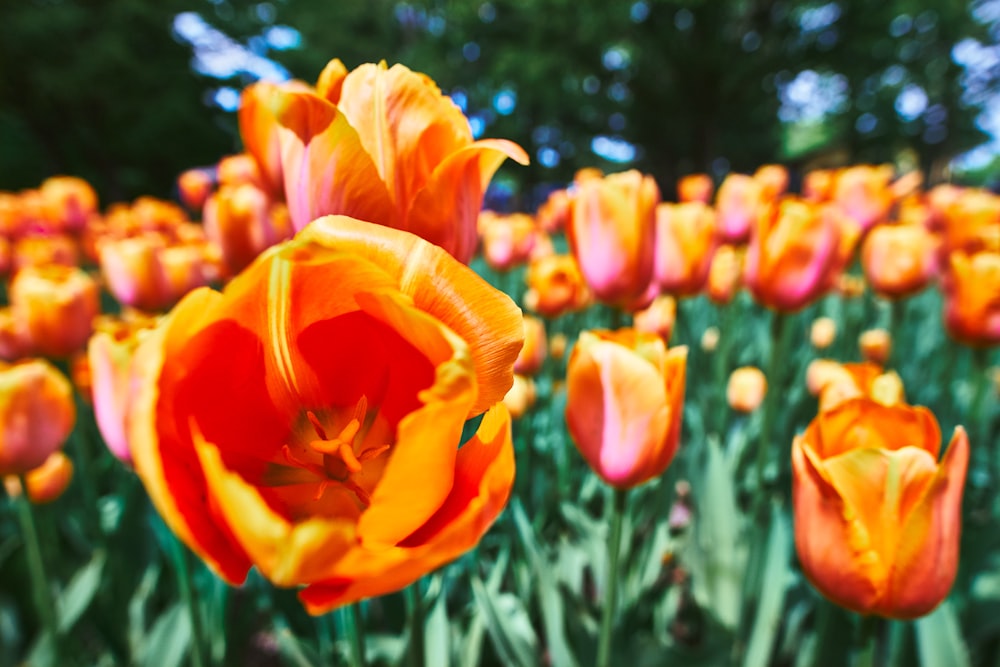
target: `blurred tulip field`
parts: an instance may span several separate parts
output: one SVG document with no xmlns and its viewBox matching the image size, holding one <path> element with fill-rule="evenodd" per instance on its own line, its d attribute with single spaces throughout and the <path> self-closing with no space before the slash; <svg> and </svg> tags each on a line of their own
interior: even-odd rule
<svg viewBox="0 0 1000 667">
<path fill-rule="evenodd" d="M 386 61 L 350 67 L 333 58 L 314 81 L 253 82 L 239 90 L 240 151 L 176 175 L 171 195 L 105 202 L 86 178 L 56 174 L 28 188 L 0 190 L 0 478 L 0 665 L 462 667 L 700 667 L 964 667 L 1000 665 L 1000 195 L 908 165 L 859 162 L 805 169 L 774 161 L 724 173 L 690 170 L 668 185 L 640 169 L 585 165 L 530 207 L 524 197 L 496 197 L 489 184 L 538 158 L 515 140 L 474 131 L 465 112 L 429 75 Z"/>
</svg>

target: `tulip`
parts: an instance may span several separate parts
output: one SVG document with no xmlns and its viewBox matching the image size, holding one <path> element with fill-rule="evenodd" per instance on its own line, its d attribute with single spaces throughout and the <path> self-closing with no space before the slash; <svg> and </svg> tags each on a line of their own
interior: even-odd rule
<svg viewBox="0 0 1000 667">
<path fill-rule="evenodd" d="M 217 177 L 219 186 L 230 185 L 238 185 L 248 183 L 261 188 L 263 181 L 258 163 L 249 152 L 223 157 L 217 164 Z"/>
<path fill-rule="evenodd" d="M 539 229 L 551 234 L 565 229 L 569 217 L 572 197 L 566 189 L 559 189 L 550 193 L 546 200 L 537 210 L 536 217 Z"/>
<path fill-rule="evenodd" d="M 52 502 L 62 495 L 71 482 L 74 468 L 72 461 L 61 451 L 54 451 L 45 461 L 42 465 L 27 472 L 24 476 L 27 487 L 27 495 L 32 503 L 41 504 Z M 22 485 L 18 476 L 6 476 L 3 481 L 8 496 L 15 498 L 22 494 Z"/>
<path fill-rule="evenodd" d="M 130 371 L 135 384 L 128 408 L 128 444 L 136 469 L 158 511 L 173 531 L 228 583 L 241 584 L 252 565 L 277 586 L 304 586 L 298 594 L 309 612 L 317 614 L 363 598 L 398 590 L 474 546 L 503 508 L 513 484 L 514 464 L 509 415 L 500 403 L 513 382 L 513 365 L 523 341 L 521 314 L 511 300 L 441 249 L 411 234 L 337 215 L 315 221 L 290 241 L 271 247 L 219 293 L 205 287 L 189 293 L 137 347 Z M 464 421 L 486 411 L 477 433 L 459 449 Z"/>
<path fill-rule="evenodd" d="M 988 346 L 1000 344 L 1000 256 L 1000 252 L 979 252 L 971 256 L 963 251 L 957 251 L 950 254 L 948 268 L 944 277 L 943 286 L 945 294 L 944 319 L 948 332 L 959 341 L 974 346 Z"/>
<path fill-rule="evenodd" d="M 648 294 L 653 276 L 654 244 L 656 225 L 656 207 L 661 197 L 654 179 L 635 170 L 599 178 L 591 177 L 578 182 L 567 231 L 570 246 L 586 282 L 597 301 L 632 309 L 646 305 L 655 294 Z"/>
<path fill-rule="evenodd" d="M 34 233 L 19 237 L 10 249 L 10 259 L 9 264 L 11 273 L 15 274 L 23 268 L 53 265 L 58 265 L 70 267 L 79 265 L 79 252 L 77 242 L 71 237 L 63 233 L 43 234 Z"/>
<path fill-rule="evenodd" d="M 866 231 L 878 223 L 885 221 L 895 200 L 890 184 L 893 174 L 893 169 L 891 165 L 874 166 L 870 165 L 858 165 L 840 170 L 835 179 L 832 195 L 833 202 L 838 206 L 860 226 L 862 231 Z"/>
<path fill-rule="evenodd" d="M 517 420 L 524 416 L 531 408 L 534 404 L 536 400 L 536 389 L 535 384 L 532 378 L 517 374 L 515 374 L 511 388 L 503 398 L 503 402 L 510 413 L 512 419 Z"/>
<path fill-rule="evenodd" d="M 99 289 L 95 280 L 80 268 L 52 265 L 40 267 L 31 267 L 21 270 L 10 284 L 9 295 L 12 315 L 21 326 L 30 350 L 37 354 L 49 357 L 67 357 L 84 347 L 92 331 L 93 321 L 99 311 Z"/>
<path fill-rule="evenodd" d="M 485 210 L 479 217 L 479 232 L 482 242 L 484 260 L 492 268 L 499 271 L 507 271 L 528 261 L 536 244 L 537 228 L 534 219 L 526 214 L 501 215 Z"/>
<path fill-rule="evenodd" d="M 252 156 L 257 166 L 256 172 L 259 177 L 243 183 L 252 182 L 274 199 L 280 201 L 284 199 L 284 182 L 279 127 L 273 108 L 273 100 L 282 91 L 311 93 L 312 89 L 305 83 L 295 80 L 279 83 L 259 81 L 248 86 L 241 92 L 238 120 L 240 134 L 248 154 Z"/>
<path fill-rule="evenodd" d="M 708 205 L 711 201 L 714 189 L 714 185 L 711 177 L 707 174 L 701 173 L 687 175 L 681 178 L 678 182 L 677 189 L 679 202 L 683 203 L 688 202 L 700 202 Z"/>
<path fill-rule="evenodd" d="M 723 180 L 716 197 L 716 208 L 718 223 L 718 232 L 720 240 L 725 243 L 742 244 L 748 239 L 754 222 L 758 216 L 760 209 L 766 202 L 761 184 L 750 176 L 743 174 L 731 173 Z"/>
<path fill-rule="evenodd" d="M 546 356 L 548 346 L 544 321 L 538 318 L 526 314 L 523 318 L 524 334 L 524 345 L 515 361 L 514 368 L 515 373 L 528 376 L 536 374 L 541 368 Z"/>
<path fill-rule="evenodd" d="M 178 178 L 177 184 L 179 197 L 184 205 L 191 211 L 201 211 L 215 184 L 214 176 L 209 170 L 196 168 L 184 171 Z"/>
<path fill-rule="evenodd" d="M 665 342 L 669 342 L 676 321 L 677 311 L 676 299 L 668 295 L 660 295 L 655 298 L 649 306 L 642 310 L 634 312 L 633 325 L 637 331 L 652 333 L 662 338 Z"/>
<path fill-rule="evenodd" d="M 820 317 L 813 321 L 810 331 L 810 336 L 811 344 L 817 349 L 826 349 L 833 343 L 836 337 L 837 327 L 835 320 L 829 317 Z"/>
<path fill-rule="evenodd" d="M 526 275 L 528 289 L 525 295 L 525 304 L 528 309 L 550 318 L 557 317 L 567 312 L 579 310 L 590 303 L 590 295 L 576 261 L 571 255 L 550 255 L 534 259 L 530 262 Z"/>
<path fill-rule="evenodd" d="M 702 350 L 708 353 L 714 352 L 718 347 L 721 333 L 718 327 L 712 326 L 706 328 L 700 339 L 700 346 Z"/>
<path fill-rule="evenodd" d="M 38 189 L 44 203 L 45 215 L 53 230 L 72 232 L 81 230 L 90 218 L 97 213 L 97 195 L 91 185 L 83 179 L 69 176 L 57 176 L 46 179 Z"/>
<path fill-rule="evenodd" d="M 890 357 L 892 345 L 892 339 L 890 333 L 884 329 L 872 329 L 862 332 L 859 338 L 859 348 L 863 357 L 867 360 L 880 365 L 884 365 Z"/>
<path fill-rule="evenodd" d="M 803 198 L 809 201 L 816 202 L 821 202 L 828 201 L 832 198 L 833 187 L 836 176 L 834 170 L 823 169 L 807 172 L 803 179 L 802 194 Z"/>
<path fill-rule="evenodd" d="M 755 367 L 742 367 L 733 371 L 729 378 L 726 391 L 727 402 L 732 409 L 738 412 L 749 413 L 754 411 L 763 403 L 767 390 L 767 380 L 763 372 Z"/>
<path fill-rule="evenodd" d="M 327 84 L 326 96 L 309 92 L 273 91 L 268 102 L 280 126 L 281 160 L 285 194 L 294 228 L 299 230 L 316 217 L 328 214 L 344 214 L 414 233 L 442 247 L 465 264 L 472 258 L 477 244 L 476 221 L 487 184 L 506 157 L 527 165 L 528 156 L 517 144 L 504 140 L 473 140 L 471 127 L 459 108 L 427 77 L 398 64 L 389 69 L 383 64 L 365 64 Z"/>
<path fill-rule="evenodd" d="M 745 283 L 760 303 L 775 310 L 786 312 L 799 310 L 818 298 L 832 286 L 849 259 L 859 233 L 856 226 L 838 219 L 836 211 L 829 206 L 817 205 L 793 198 L 786 198 L 759 217 L 747 254 L 744 276 Z"/>
<path fill-rule="evenodd" d="M 903 405 L 888 406 L 860 397 L 818 414 L 804 434 L 796 437 L 792 445 L 795 542 L 801 567 L 808 580 L 828 599 L 855 612 L 897 619 L 912 619 L 929 613 L 947 596 L 955 577 L 958 564 L 962 493 L 969 456 L 969 443 L 964 429 L 958 426 L 943 458 L 939 461 L 941 431 L 934 417 L 927 409 Z"/>
<path fill-rule="evenodd" d="M 660 337 L 630 329 L 616 331 L 586 331 L 581 333 L 568 361 L 566 421 L 572 439 L 591 468 L 607 483 L 620 490 L 632 488 L 661 474 L 671 462 L 678 448 L 684 397 L 687 347 L 668 348 Z"/>
<path fill-rule="evenodd" d="M 909 225 L 879 225 L 870 231 L 862 244 L 861 261 L 866 276 L 874 291 L 887 298 L 897 299 L 919 292 L 928 284 L 936 272 L 936 256 L 938 243 L 934 236 L 923 226 Z"/>
<path fill-rule="evenodd" d="M 110 292 L 123 305 L 148 311 L 157 311 L 165 309 L 191 290 L 207 283 L 204 252 L 197 246 L 169 246 L 161 237 L 150 234 L 119 240 L 106 240 L 99 245 L 99 254 L 101 271 Z"/>
<path fill-rule="evenodd" d="M 251 263 L 263 250 L 292 236 L 293 232 L 284 214 L 284 205 L 273 203 L 266 193 L 251 183 L 244 183 L 239 185 L 222 187 L 208 199 L 204 208 L 203 220 L 206 237 L 218 247 L 229 275 L 234 275 Z"/>
<path fill-rule="evenodd" d="M 985 250 L 1000 253 L 1000 196 L 982 189 L 969 188 L 951 192 L 952 197 L 939 196 L 937 200 L 940 207 L 938 212 L 943 242 L 943 251 L 947 253 L 962 250 L 970 254 Z"/>
<path fill-rule="evenodd" d="M 762 196 L 765 201 L 773 201 L 785 193 L 788 187 L 789 177 L 787 168 L 781 165 L 773 164 L 766 164 L 759 167 L 753 175 L 754 180 L 760 184 L 762 192 Z"/>
<path fill-rule="evenodd" d="M 707 292 L 710 299 L 718 305 L 726 305 L 732 300 L 742 283 L 743 264 L 744 256 L 742 252 L 731 245 L 721 245 L 713 255 L 709 270 L 707 282 Z"/>
<path fill-rule="evenodd" d="M 71 384 L 52 364 L 40 359 L 32 359 L 13 364 L 0 364 L 0 476 L 24 474 L 42 465 L 51 454 L 60 449 L 72 430 L 75 422 L 75 407 Z"/>
<path fill-rule="evenodd" d="M 656 223 L 654 269 L 654 279 L 661 292 L 679 296 L 691 296 L 700 292 L 707 280 L 715 248 L 716 215 L 713 209 L 702 203 L 695 202 L 683 204 L 660 203 L 656 208 Z"/>
<path fill-rule="evenodd" d="M 807 369 L 806 382 L 810 394 L 819 397 L 819 410 L 828 410 L 848 400 L 862 396 L 886 405 L 894 405 L 905 401 L 903 384 L 895 372 L 884 372 L 881 365 L 871 362 L 841 364 L 832 360 L 818 359 L 810 363 Z"/>
</svg>

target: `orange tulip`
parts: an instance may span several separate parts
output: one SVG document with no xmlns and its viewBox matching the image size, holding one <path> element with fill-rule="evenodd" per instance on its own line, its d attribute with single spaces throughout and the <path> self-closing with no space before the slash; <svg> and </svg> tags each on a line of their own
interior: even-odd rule
<svg viewBox="0 0 1000 667">
<path fill-rule="evenodd" d="M 511 388 L 504 397 L 503 402 L 510 413 L 512 419 L 517 420 L 524 416 L 527 412 L 534 404 L 536 400 L 536 389 L 535 384 L 532 378 L 517 374 L 515 374 Z"/>
<path fill-rule="evenodd" d="M 586 282 L 597 300 L 610 304 L 629 308 L 644 307 L 656 293 L 649 293 L 653 275 L 654 243 L 656 228 L 656 207 L 660 200 L 659 190 L 654 180 L 636 170 L 601 177 L 590 177 L 577 183 L 577 191 L 572 201 L 567 235 L 571 248 Z"/>
<path fill-rule="evenodd" d="M 565 229 L 569 217 L 572 197 L 566 189 L 559 189 L 550 193 L 546 200 L 538 209 L 536 215 L 538 227 L 548 233 L 554 233 Z"/>
<path fill-rule="evenodd" d="M 987 346 L 1000 344 L 1000 252 L 979 252 L 971 256 L 961 250 L 950 254 L 948 268 L 943 278 L 943 287 L 945 294 L 944 316 L 946 327 L 951 335 L 959 341 L 976 346 Z"/>
<path fill-rule="evenodd" d="M 836 176 L 831 199 L 865 231 L 877 224 L 885 221 L 895 200 L 894 194 L 889 186 L 893 175 L 893 167 L 889 165 L 876 166 L 870 165 L 858 165 L 841 170 Z"/>
<path fill-rule="evenodd" d="M 474 546 L 503 508 L 513 483 L 514 461 L 508 412 L 499 403 L 512 385 L 512 368 L 523 340 L 522 316 L 514 303 L 440 248 L 408 233 L 336 215 L 315 221 L 292 240 L 270 248 L 219 293 L 205 287 L 188 294 L 138 347 L 131 370 L 136 386 L 129 403 L 128 442 L 137 472 L 166 523 L 228 583 L 242 583 L 251 565 L 278 586 L 304 586 L 299 595 L 309 611 L 317 614 L 356 600 L 397 590 Z M 465 420 L 486 411 L 476 436 L 458 448 Z"/>
<path fill-rule="evenodd" d="M 42 465 L 29 471 L 24 475 L 27 485 L 28 497 L 33 503 L 40 504 L 52 502 L 62 495 L 71 482 L 74 468 L 71 460 L 61 451 L 54 451 L 45 461 Z M 22 492 L 22 486 L 20 480 L 17 476 L 6 476 L 3 481 L 7 494 L 11 497 L 18 497 Z"/>
<path fill-rule="evenodd" d="M 729 244 L 721 246 L 714 252 L 709 270 L 707 282 L 707 292 L 710 299 L 717 304 L 722 305 L 729 303 L 733 298 L 742 283 L 744 252 Z"/>
<path fill-rule="evenodd" d="M 284 199 L 284 184 L 279 127 L 273 107 L 275 96 L 282 91 L 312 93 L 312 88 L 303 82 L 294 80 L 280 83 L 258 81 L 244 88 L 241 94 L 238 115 L 239 130 L 247 153 L 253 157 L 257 166 L 256 172 L 259 177 L 244 183 L 253 183 L 273 198 L 279 201 Z"/>
<path fill-rule="evenodd" d="M 795 198 L 786 198 L 767 209 L 766 213 L 759 217 L 748 249 L 743 278 L 759 303 L 773 309 L 783 311 L 796 311 L 809 304 L 830 289 L 848 261 L 859 234 L 858 228 L 849 222 L 838 219 L 836 210 L 829 206 L 812 204 Z"/>
<path fill-rule="evenodd" d="M 22 329 L 28 348 L 35 354 L 50 357 L 67 357 L 83 348 L 92 331 L 93 320 L 99 312 L 99 289 L 95 280 L 80 268 L 52 265 L 26 268 L 20 271 L 11 283 L 9 292 L 11 313 Z"/>
<path fill-rule="evenodd" d="M 679 296 L 691 296 L 700 292 L 707 280 L 715 248 L 716 215 L 714 210 L 705 204 L 698 202 L 679 204 L 661 203 L 656 208 L 656 223 L 654 269 L 654 278 L 661 292 Z"/>
<path fill-rule="evenodd" d="M 711 177 L 707 174 L 703 173 L 697 173 L 685 176 L 680 179 L 677 185 L 678 197 L 679 202 L 698 202 L 710 204 L 714 190 L 714 184 Z"/>
<path fill-rule="evenodd" d="M 936 419 L 927 409 L 904 405 L 886 406 L 861 397 L 819 413 L 803 435 L 797 436 L 792 445 L 795 543 L 804 574 L 825 597 L 855 612 L 908 620 L 931 612 L 947 595 L 956 576 L 961 518 L 961 501 L 969 455 L 969 445 L 965 430 L 958 426 L 943 459 L 939 462 L 941 435 Z"/>
<path fill-rule="evenodd" d="M 529 376 L 538 373 L 546 357 L 548 345 L 544 321 L 538 318 L 526 314 L 523 318 L 524 328 L 524 344 L 514 364 L 515 373 Z"/>
<path fill-rule="evenodd" d="M 882 296 L 890 298 L 900 298 L 911 295 L 923 289 L 933 277 L 937 269 L 936 256 L 938 243 L 934 236 L 923 226 L 909 225 L 877 225 L 865 238 L 861 251 L 861 261 L 866 276 L 873 289 Z"/>
<path fill-rule="evenodd" d="M 661 474 L 671 462 L 678 448 L 684 397 L 687 347 L 669 349 L 659 336 L 628 329 L 614 331 L 586 331 L 581 333 L 568 361 L 566 421 L 572 439 L 591 468 L 607 483 L 619 489 L 627 489 L 643 483 Z"/>
<path fill-rule="evenodd" d="M 733 371 L 729 378 L 726 391 L 727 402 L 732 409 L 738 412 L 749 413 L 757 409 L 764 400 L 767 390 L 767 379 L 763 372 L 757 367 L 740 367 Z"/>
<path fill-rule="evenodd" d="M 787 191 L 789 180 L 789 176 L 787 168 L 782 165 L 772 164 L 766 164 L 759 167 L 752 177 L 761 185 L 762 191 L 762 195 L 765 201 L 773 201 L 782 195 Z"/>
<path fill-rule="evenodd" d="M 159 235 L 146 234 L 119 240 L 107 240 L 98 245 L 101 271 L 110 293 L 122 304 L 143 310 L 156 311 L 165 309 L 194 288 L 207 284 L 204 248 L 196 245 L 169 245 Z"/>
<path fill-rule="evenodd" d="M 264 249 L 291 237 L 293 233 L 283 204 L 273 202 L 264 191 L 249 182 L 240 185 L 220 187 L 208 200 L 204 208 L 203 220 L 206 236 L 218 247 L 229 275 L 237 273 L 251 263 Z"/>
<path fill-rule="evenodd" d="M 819 410 L 828 410 L 850 399 L 863 396 L 886 405 L 893 405 L 904 401 L 904 389 L 899 376 L 894 372 L 884 372 L 881 365 L 871 362 L 841 364 L 835 361 L 824 359 L 817 359 L 810 363 L 807 369 L 806 382 L 810 394 L 819 397 Z"/>
<path fill-rule="evenodd" d="M 72 387 L 67 379 L 52 364 L 40 359 L 32 359 L 13 364 L 0 364 L 0 475 L 21 475 L 42 465 L 50 455 L 61 447 L 72 431 L 75 421 L 75 406 Z"/>
<path fill-rule="evenodd" d="M 677 312 L 676 300 L 671 295 L 659 295 L 644 309 L 633 313 L 633 325 L 636 330 L 655 334 L 668 343 L 671 336 L 676 322 Z"/>
<path fill-rule="evenodd" d="M 21 268 L 54 265 L 58 265 L 70 267 L 78 265 L 79 261 L 78 242 L 72 237 L 63 233 L 45 234 L 32 233 L 19 237 L 10 249 L 10 265 L 11 273 L 16 274 Z"/>
<path fill-rule="evenodd" d="M 525 304 L 528 309 L 547 317 L 557 317 L 567 312 L 579 310 L 590 303 L 590 295 L 576 261 L 572 255 L 548 255 L 531 260 L 526 275 L 528 287 L 525 296 Z"/>
<path fill-rule="evenodd" d="M 837 329 L 836 321 L 829 317 L 820 317 L 813 321 L 810 330 L 810 340 L 813 346 L 817 349 L 825 349 L 833 343 L 836 337 Z"/>
<path fill-rule="evenodd" d="M 835 171 L 827 169 L 821 169 L 807 172 L 803 179 L 802 194 L 804 198 L 810 201 L 817 202 L 829 201 L 832 197 L 834 182 L 836 178 Z"/>
<path fill-rule="evenodd" d="M 46 218 L 52 230 L 72 232 L 81 230 L 90 218 L 97 213 L 98 202 L 96 193 L 90 184 L 83 179 L 69 176 L 57 176 L 46 179 L 38 189 L 43 200 Z"/>
<path fill-rule="evenodd" d="M 506 157 L 527 165 L 528 156 L 518 145 L 506 140 L 473 140 L 469 123 L 458 107 L 427 77 L 401 65 L 365 64 L 346 74 L 333 62 L 338 76 L 321 77 L 325 89 L 318 94 L 283 90 L 271 92 L 270 106 L 279 124 L 284 191 L 296 231 L 323 214 L 343 214 L 410 231 L 444 248 L 463 263 L 472 259 L 477 243 L 476 222 L 487 184 Z"/>
<path fill-rule="evenodd" d="M 892 347 L 892 341 L 891 334 L 885 329 L 878 328 L 864 331 L 859 337 L 859 349 L 862 355 L 866 360 L 883 366 L 888 360 L 890 356 Z"/>
<path fill-rule="evenodd" d="M 722 182 L 716 196 L 716 208 L 718 223 L 718 232 L 720 240 L 725 243 L 740 244 L 744 243 L 750 235 L 753 224 L 759 214 L 760 209 L 766 202 L 762 185 L 752 177 L 744 174 L 731 173 Z"/>
<path fill-rule="evenodd" d="M 478 224 L 484 259 L 491 268 L 500 271 L 507 271 L 528 261 L 534 248 L 538 234 L 537 227 L 533 218 L 527 214 L 519 213 L 506 215 L 484 210 L 480 215 Z"/>
<path fill-rule="evenodd" d="M 185 171 L 178 177 L 177 184 L 179 197 L 184 205 L 192 212 L 201 212 L 215 184 L 215 178 L 210 170 L 194 168 Z"/>
<path fill-rule="evenodd" d="M 983 189 L 967 188 L 951 192 L 951 197 L 939 196 L 939 218 L 943 241 L 943 251 L 950 252 L 961 250 L 971 254 L 984 250 L 1000 253 L 1000 196 Z"/>
</svg>

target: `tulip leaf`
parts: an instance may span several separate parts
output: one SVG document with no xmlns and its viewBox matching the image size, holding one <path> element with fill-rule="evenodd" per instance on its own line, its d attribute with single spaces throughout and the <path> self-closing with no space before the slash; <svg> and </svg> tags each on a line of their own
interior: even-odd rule
<svg viewBox="0 0 1000 667">
<path fill-rule="evenodd" d="M 944 665 L 951 667 L 969 667 L 971 663 L 967 647 L 963 639 L 959 623 L 950 602 L 946 600 L 930 614 L 915 621 L 918 653 L 922 667 L 938 667 Z"/>
<path fill-rule="evenodd" d="M 128 633 L 130 645 L 133 653 L 138 653 L 142 646 L 146 633 L 146 605 L 155 591 L 160 577 L 161 567 L 158 562 L 152 562 L 145 570 L 129 602 L 127 611 L 129 628 Z"/>
<path fill-rule="evenodd" d="M 137 664 L 141 667 L 179 667 L 187 654 L 191 644 L 191 630 L 190 617 L 184 605 L 177 603 L 171 607 L 158 618 L 145 638 L 138 656 Z"/>
<path fill-rule="evenodd" d="M 451 661 L 451 634 L 447 610 L 447 596 L 443 590 L 426 618 L 424 631 L 425 637 L 425 651 L 424 664 L 442 667 L 450 667 Z"/>
<path fill-rule="evenodd" d="M 89 563 L 78 571 L 57 599 L 57 610 L 59 621 L 59 632 L 64 633 L 71 629 L 90 605 L 100 587 L 103 572 L 106 561 L 106 554 L 102 551 L 97 551 Z"/>
<path fill-rule="evenodd" d="M 477 432 L 483 420 L 485 413 L 483 413 L 469 419 L 464 422 L 459 447 L 464 446 Z"/>
<path fill-rule="evenodd" d="M 502 664 L 523 667 L 528 667 L 537 664 L 537 639 L 532 628 L 531 621 L 519 598 L 511 594 L 496 594 L 487 590 L 479 576 L 474 576 L 471 581 L 473 593 L 479 608 L 484 614 L 486 627 Z"/>
<path fill-rule="evenodd" d="M 743 663 L 744 667 L 765 667 L 770 664 L 774 641 L 777 637 L 782 619 L 783 604 L 789 577 L 789 564 L 791 544 L 791 531 L 778 505 L 773 505 L 771 516 L 771 523 L 766 551 L 766 564 L 762 579 L 763 584 L 747 649 Z"/>
</svg>

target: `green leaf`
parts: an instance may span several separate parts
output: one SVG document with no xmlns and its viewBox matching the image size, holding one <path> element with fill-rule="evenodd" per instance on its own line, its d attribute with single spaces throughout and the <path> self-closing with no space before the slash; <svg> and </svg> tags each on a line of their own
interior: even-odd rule
<svg viewBox="0 0 1000 667">
<path fill-rule="evenodd" d="M 104 551 L 97 551 L 90 562 L 79 570 L 61 593 L 56 601 L 59 624 L 58 629 L 60 633 L 65 633 L 73 627 L 92 602 L 100 586 L 104 567 L 107 559 Z"/>
<path fill-rule="evenodd" d="M 191 628 L 190 617 L 186 608 L 178 602 L 172 606 L 156 620 L 146 638 L 139 653 L 137 662 L 140 667 L 180 667 L 189 650 L 191 639 Z"/>
<path fill-rule="evenodd" d="M 483 613 L 487 631 L 503 664 L 522 667 L 528 667 L 537 664 L 537 638 L 534 633 L 530 620 L 519 598 L 510 594 L 497 594 L 488 590 L 477 575 L 471 579 L 473 593 L 479 608 Z"/>
<path fill-rule="evenodd" d="M 442 667 L 450 667 L 451 649 L 451 633 L 447 610 L 447 594 L 442 590 L 425 621 L 425 657 L 424 664 Z"/>
<path fill-rule="evenodd" d="M 969 667 L 971 663 L 967 647 L 963 639 L 958 621 L 949 601 L 945 600 L 934 612 L 915 621 L 916 628 L 917 646 L 921 664 L 925 667 L 938 667 L 944 665 L 951 667 Z"/>
<path fill-rule="evenodd" d="M 771 524 L 766 553 L 766 565 L 762 579 L 763 585 L 747 650 L 743 663 L 744 667 L 765 667 L 769 665 L 774 643 L 781 625 L 784 599 L 790 576 L 789 564 L 791 544 L 791 531 L 785 518 L 778 505 L 772 505 Z"/>
</svg>

